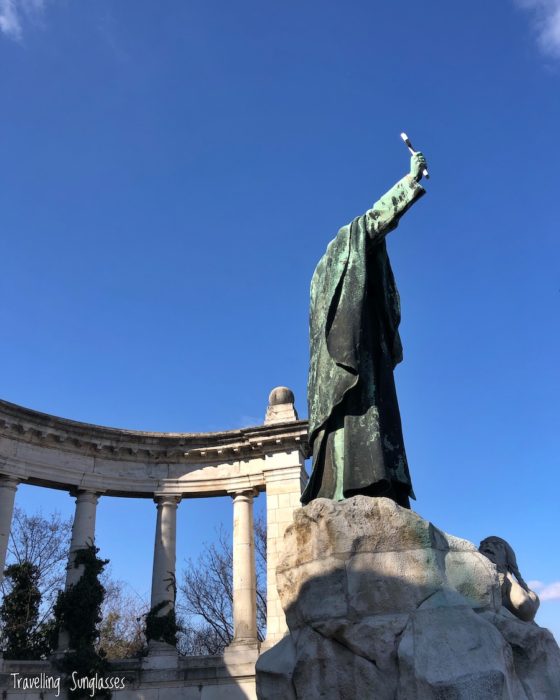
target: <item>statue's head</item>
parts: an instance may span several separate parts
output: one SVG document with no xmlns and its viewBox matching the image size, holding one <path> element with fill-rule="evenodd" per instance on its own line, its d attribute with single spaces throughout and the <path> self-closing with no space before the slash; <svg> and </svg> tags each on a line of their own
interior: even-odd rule
<svg viewBox="0 0 560 700">
<path fill-rule="evenodd" d="M 526 585 L 521 576 L 518 567 L 515 554 L 512 548 L 507 541 L 502 538 L 495 536 L 490 536 L 481 541 L 479 548 L 479 552 L 484 555 L 497 566 L 499 572 L 511 572 L 517 579 L 522 586 Z"/>
<path fill-rule="evenodd" d="M 483 554 L 500 568 L 507 568 L 509 563 L 510 555 L 512 555 L 515 561 L 515 556 L 509 544 L 502 538 L 495 536 L 490 536 L 481 541 L 479 548 L 479 552 Z"/>
</svg>

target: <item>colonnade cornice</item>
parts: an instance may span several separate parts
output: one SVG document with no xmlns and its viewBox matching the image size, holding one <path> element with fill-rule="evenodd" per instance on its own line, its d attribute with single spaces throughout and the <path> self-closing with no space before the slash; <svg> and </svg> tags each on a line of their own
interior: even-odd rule
<svg viewBox="0 0 560 700">
<path fill-rule="evenodd" d="M 219 432 L 195 433 L 151 432 L 114 428 L 79 422 L 46 414 L 0 400 L 0 436 L 33 445 L 84 455 L 100 456 L 109 460 L 163 463 L 213 463 L 221 461 L 234 460 L 247 455 L 253 457 L 266 452 L 284 451 L 291 446 L 305 453 L 307 446 L 307 422 L 298 420 Z"/>
<path fill-rule="evenodd" d="M 265 489 L 270 470 L 284 470 L 288 465 L 298 470 L 302 467 L 307 448 L 307 421 L 293 420 L 215 433 L 160 433 L 109 428 L 78 422 L 41 413 L 0 400 L 0 476 L 17 479 L 30 484 L 70 490 L 81 489 L 114 496 L 153 497 L 154 493 L 183 493 L 187 498 L 226 495 L 236 489 Z"/>
<path fill-rule="evenodd" d="M 307 479 L 304 463 L 307 451 L 307 422 L 298 420 L 293 393 L 287 387 L 277 387 L 271 391 L 263 425 L 215 433 L 156 433 L 103 427 L 55 417 L 0 400 L 0 581 L 4 566 L 18 483 L 67 490 L 75 499 L 75 512 L 68 558 L 66 587 L 74 585 L 81 575 L 81 568 L 74 566 L 76 552 L 94 540 L 97 508 L 100 499 L 109 496 L 154 499 L 156 506 L 156 529 L 152 583 L 151 608 L 158 606 L 162 615 L 174 607 L 173 579 L 176 566 L 177 510 L 182 499 L 222 496 L 231 498 L 233 515 L 233 611 L 235 639 L 226 652 L 232 664 L 258 649 L 253 504 L 254 497 L 266 491 L 267 531 L 267 641 L 269 646 L 283 637 L 287 629 L 274 579 L 279 543 L 295 509 L 299 507 L 302 488 Z M 64 629 L 59 637 L 59 649 L 64 649 L 70 642 Z"/>
</svg>

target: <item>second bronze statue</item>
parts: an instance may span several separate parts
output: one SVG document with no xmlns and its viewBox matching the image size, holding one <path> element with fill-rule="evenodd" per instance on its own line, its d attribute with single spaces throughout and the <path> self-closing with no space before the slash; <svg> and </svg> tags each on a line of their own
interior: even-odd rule
<svg viewBox="0 0 560 700">
<path fill-rule="evenodd" d="M 359 494 L 390 497 L 402 506 L 410 507 L 409 498 L 414 496 L 405 450 L 393 371 L 402 358 L 402 347 L 398 329 L 400 318 L 399 296 L 387 253 L 385 235 L 396 228 L 402 215 L 426 192 L 419 183 L 427 162 L 420 152 L 412 155 L 410 173 L 400 180 L 364 214 L 340 229 L 316 267 L 311 284 L 310 317 L 310 365 L 308 383 L 309 443 L 313 458 L 312 474 L 301 499 L 304 504 L 316 498 L 322 497 L 338 500 Z"/>
</svg>

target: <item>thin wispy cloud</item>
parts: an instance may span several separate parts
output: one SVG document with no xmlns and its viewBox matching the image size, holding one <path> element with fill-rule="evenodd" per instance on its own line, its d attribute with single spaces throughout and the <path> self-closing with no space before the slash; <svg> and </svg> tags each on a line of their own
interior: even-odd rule
<svg viewBox="0 0 560 700">
<path fill-rule="evenodd" d="M 560 0 L 514 0 L 516 5 L 530 13 L 537 36 L 538 43 L 542 51 L 547 55 L 560 59 Z"/>
<path fill-rule="evenodd" d="M 0 32 L 6 36 L 17 41 L 21 40 L 24 26 L 27 23 L 34 23 L 40 19 L 45 5 L 45 0 L 0 0 Z"/>
<path fill-rule="evenodd" d="M 541 601 L 560 600 L 560 580 L 549 584 L 536 580 L 528 582 L 528 586 L 537 593 Z"/>
</svg>

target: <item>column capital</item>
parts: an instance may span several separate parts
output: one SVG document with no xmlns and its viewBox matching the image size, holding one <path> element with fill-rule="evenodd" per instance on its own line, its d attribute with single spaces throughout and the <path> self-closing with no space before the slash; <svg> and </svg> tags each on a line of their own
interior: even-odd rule
<svg viewBox="0 0 560 700">
<path fill-rule="evenodd" d="M 172 506 L 177 507 L 182 499 L 182 494 L 170 494 L 154 493 L 153 499 L 156 504 L 158 508 L 165 506 Z"/>
<path fill-rule="evenodd" d="M 0 488 L 9 489 L 16 491 L 18 486 L 21 482 L 17 478 L 5 475 L 0 475 Z"/>
<path fill-rule="evenodd" d="M 228 489 L 228 495 L 230 495 L 234 501 L 238 499 L 240 500 L 247 499 L 252 499 L 259 494 L 259 490 L 255 487 L 250 488 L 242 487 L 243 488 L 232 489 Z"/>
<path fill-rule="evenodd" d="M 97 491 L 85 489 L 75 488 L 70 491 L 70 495 L 76 499 L 76 503 L 88 502 L 97 506 L 99 498 L 101 494 Z"/>
</svg>

